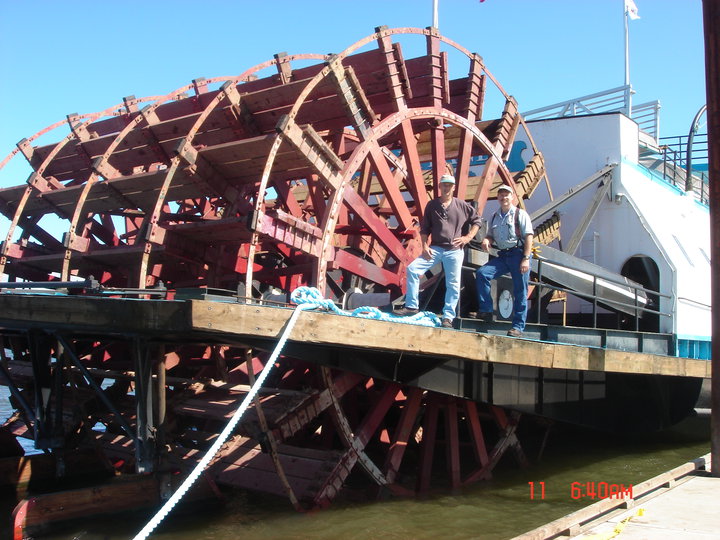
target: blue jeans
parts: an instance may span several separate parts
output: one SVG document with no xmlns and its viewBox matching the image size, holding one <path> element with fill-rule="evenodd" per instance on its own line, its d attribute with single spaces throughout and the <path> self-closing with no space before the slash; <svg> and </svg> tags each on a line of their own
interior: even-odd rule
<svg viewBox="0 0 720 540">
<path fill-rule="evenodd" d="M 514 311 L 512 327 L 524 331 L 527 313 L 527 294 L 530 271 L 524 274 L 520 272 L 520 265 L 523 255 L 523 250 L 518 247 L 507 252 L 501 253 L 476 271 L 476 281 L 480 313 L 490 313 L 494 311 L 491 293 L 491 281 L 497 277 L 507 273 L 511 275 L 513 283 Z"/>
<path fill-rule="evenodd" d="M 431 248 L 432 254 L 432 260 L 427 260 L 422 257 L 416 258 L 407 268 L 407 285 L 405 307 L 412 309 L 418 309 L 419 283 L 420 277 L 440 260 L 444 269 L 446 289 L 442 318 L 453 320 L 456 314 L 455 310 L 459 299 L 462 264 L 464 254 L 462 249 L 448 249 L 434 246 Z"/>
</svg>

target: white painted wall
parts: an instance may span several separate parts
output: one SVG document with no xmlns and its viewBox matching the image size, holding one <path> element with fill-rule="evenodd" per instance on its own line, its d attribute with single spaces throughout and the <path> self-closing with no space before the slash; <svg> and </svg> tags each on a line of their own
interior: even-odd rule
<svg viewBox="0 0 720 540">
<path fill-rule="evenodd" d="M 632 207 L 642 221 L 642 225 L 648 229 L 653 244 L 666 262 L 661 269 L 661 287 L 665 293 L 668 289 L 664 282 L 670 281 L 672 285 L 672 294 L 676 297 L 674 325 L 670 330 L 682 338 L 694 339 L 711 336 L 710 305 L 710 233 L 709 210 L 695 201 L 694 197 L 651 177 L 645 169 L 629 163 L 622 163 L 622 186 L 628 202 L 621 203 Z"/>
<path fill-rule="evenodd" d="M 638 164 L 638 127 L 633 121 L 618 113 L 530 122 L 529 127 L 536 144 L 545 157 L 546 166 L 554 196 L 559 197 L 608 164 L 618 163 L 612 174 L 613 184 L 610 193 L 603 201 L 578 248 L 576 255 L 618 273 L 630 257 L 640 255 L 651 257 L 659 267 L 661 293 L 674 296 L 672 301 L 661 301 L 661 310 L 675 314 L 672 318 L 661 318 L 661 331 L 677 333 L 680 338 L 710 337 L 710 266 L 709 211 L 690 196 L 660 180 L 654 179 L 652 173 Z M 594 194 L 593 187 L 561 207 L 561 234 L 565 243 L 569 240 Z M 548 199 L 540 190 L 526 205 L 530 212 L 546 203 Z"/>
</svg>

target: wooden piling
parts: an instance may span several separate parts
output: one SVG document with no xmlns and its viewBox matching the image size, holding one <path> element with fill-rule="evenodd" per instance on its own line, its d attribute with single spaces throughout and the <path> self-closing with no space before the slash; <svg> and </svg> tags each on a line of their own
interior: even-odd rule
<svg viewBox="0 0 720 540">
<path fill-rule="evenodd" d="M 720 36 L 718 29 L 720 22 L 720 0 L 703 0 L 703 9 L 706 73 L 709 165 L 709 200 L 711 233 L 712 287 L 712 368 L 711 401 L 712 412 L 711 421 L 711 449 L 712 475 L 720 476 L 720 342 L 717 338 L 720 331 L 720 269 L 717 264 L 720 259 L 720 184 L 718 180 L 720 176 L 720 89 L 718 63 L 720 59 Z"/>
</svg>

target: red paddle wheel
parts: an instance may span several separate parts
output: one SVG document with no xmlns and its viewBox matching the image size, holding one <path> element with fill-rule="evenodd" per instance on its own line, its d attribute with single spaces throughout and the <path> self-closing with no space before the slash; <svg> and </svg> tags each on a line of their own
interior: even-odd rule
<svg viewBox="0 0 720 540">
<path fill-rule="evenodd" d="M 312 285 L 329 295 L 338 295 L 352 286 L 401 294 L 405 267 L 419 252 L 415 226 L 435 188 L 434 180 L 449 168 L 458 176 L 457 195 L 477 203 L 480 214 L 496 183 L 516 184 L 521 198 L 530 194 L 544 174 L 541 156 L 533 146 L 526 170 L 511 172 L 506 162 L 520 130 L 523 140 L 532 143 L 513 99 L 498 86 L 481 59 L 430 29 L 382 29 L 337 55 L 280 55 L 235 77 L 197 80 L 162 97 L 124 99 L 123 104 L 92 115 L 67 117 L 71 133 L 55 144 L 33 147 L 31 137 L 18 145 L 34 170 L 26 184 L 0 191 L 3 213 L 10 221 L 2 248 L 0 269 L 12 279 L 47 280 L 94 276 L 103 285 L 148 288 L 161 280 L 170 288 L 201 286 L 235 289 L 242 283 L 250 297 L 269 285 L 289 292 L 300 284 Z M 419 37 L 426 41 L 427 54 L 406 61 L 394 36 Z M 446 46 L 469 65 L 467 77 L 449 80 L 449 55 Z M 497 120 L 482 120 L 490 96 L 503 105 Z M 305 68 L 293 65 L 317 61 Z M 42 220 L 52 214 L 60 219 Z"/>
<path fill-rule="evenodd" d="M 337 55 L 280 55 L 235 77 L 199 79 L 164 96 L 124 99 L 122 104 L 95 114 L 68 117 L 69 134 L 54 144 L 33 146 L 35 140 L 61 123 L 20 142 L 18 148 L 34 170 L 25 184 L 0 190 L 0 210 L 9 221 L 0 256 L 0 270 L 12 280 L 55 281 L 94 278 L 105 287 L 153 288 L 161 282 L 170 290 L 204 287 L 240 291 L 241 296 L 256 298 L 270 288 L 288 293 L 300 285 L 312 285 L 336 300 L 349 290 L 403 294 L 406 267 L 421 251 L 416 227 L 425 205 L 437 192 L 437 179 L 448 170 L 458 178 L 456 195 L 476 204 L 480 214 L 500 183 L 513 185 L 522 205 L 545 177 L 544 165 L 514 101 L 488 72 L 481 58 L 441 35 L 434 29 L 382 28 Z M 332 500 L 357 464 L 379 486 L 406 493 L 429 488 L 435 444 L 443 444 L 452 487 L 487 476 L 507 447 L 521 452 L 514 434 L 518 419 L 499 409 L 374 378 L 312 366 L 300 359 L 283 359 L 273 392 L 262 393 L 247 421 L 210 468 L 217 482 L 287 494 L 297 507 L 320 506 Z M 162 441 L 185 459 L 205 447 L 240 400 L 265 357 L 251 348 L 175 343 L 142 352 L 136 344 L 69 336 L 62 347 L 47 344 L 45 353 L 58 358 L 63 349 L 91 369 L 112 369 L 114 403 L 120 414 L 133 386 L 122 380 L 143 354 L 155 357 L 167 373 L 167 430 Z M 105 424 L 103 439 L 114 462 L 134 462 L 125 444 L 111 443 L 118 421 L 102 407 L 87 407 L 73 422 L 77 440 L 81 425 Z M 4 339 L 14 363 L 38 357 L 37 339 L 30 335 Z M 460 453 L 461 439 L 469 442 L 474 465 L 463 472 Z M 509 162 L 518 140 L 530 155 L 518 168 Z M 411 448 L 419 468 L 403 476 L 400 468 Z M 274 481 L 262 476 L 272 469 Z"/>
</svg>

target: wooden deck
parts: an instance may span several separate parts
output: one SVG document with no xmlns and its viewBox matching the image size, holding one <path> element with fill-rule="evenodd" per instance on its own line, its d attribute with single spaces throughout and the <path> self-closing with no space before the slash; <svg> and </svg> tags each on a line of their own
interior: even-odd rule
<svg viewBox="0 0 720 540">
<path fill-rule="evenodd" d="M 720 530 L 720 515 L 717 511 L 716 495 L 720 484 L 720 478 L 709 476 L 710 454 L 702 457 L 648 480 L 633 488 L 633 499 L 605 499 L 517 537 L 512 540 L 546 540 L 560 538 L 575 540 L 594 538 L 612 538 L 619 535 L 623 539 L 631 540 L 656 539 L 691 540 L 717 538 Z"/>
<path fill-rule="evenodd" d="M 458 359 L 473 362 L 483 362 L 552 369 L 707 378 L 711 377 L 711 363 L 703 360 L 536 341 L 476 332 L 427 327 L 335 315 L 324 312 L 303 312 L 289 338 L 288 345 L 326 349 L 372 352 L 379 362 L 388 354 L 394 359 L 400 354 L 437 361 Z M 165 301 L 63 296 L 13 295 L 0 295 L 0 328 L 23 331 L 32 328 L 63 330 L 77 334 L 139 334 L 159 341 L 176 340 L 236 344 L 272 347 L 292 313 L 292 309 L 248 304 L 216 302 L 205 300 Z M 342 354 L 336 357 L 339 362 L 343 362 Z"/>
</svg>

